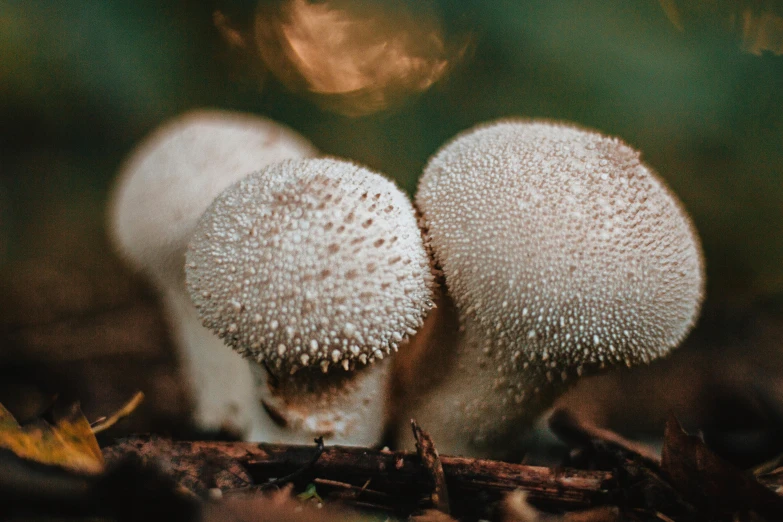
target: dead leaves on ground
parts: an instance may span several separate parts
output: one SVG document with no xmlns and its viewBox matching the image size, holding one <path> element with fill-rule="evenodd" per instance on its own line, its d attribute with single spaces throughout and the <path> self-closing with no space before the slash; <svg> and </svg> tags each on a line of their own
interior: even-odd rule
<svg viewBox="0 0 783 522">
<path fill-rule="evenodd" d="M 692 503 L 703 511 L 718 513 L 758 514 L 772 520 L 783 520 L 783 497 L 779 496 L 756 480 L 752 474 L 738 469 L 715 454 L 707 447 L 701 438 L 686 434 L 675 417 L 670 415 L 666 425 L 661 463 L 662 471 L 677 490 Z"/>
<path fill-rule="evenodd" d="M 38 462 L 43 464 L 59 466 L 75 472 L 93 474 L 104 471 L 104 461 L 97 441 L 89 423 L 76 404 L 51 424 L 41 418 L 22 427 L 4 407 L 0 404 L 0 447 L 10 450 L 21 458 Z"/>
<path fill-rule="evenodd" d="M 610 431 L 581 423 L 565 412 L 557 411 L 550 418 L 550 426 L 560 438 L 576 449 L 578 467 L 614 470 L 616 484 L 611 493 L 611 503 L 633 507 L 637 514 L 642 512 L 661 520 L 702 520 L 705 515 L 711 520 L 763 520 L 774 521 L 783 520 L 783 498 L 756 478 L 752 473 L 737 468 L 711 451 L 700 437 L 687 434 L 673 415 L 669 416 L 665 428 L 662 452 L 660 459 L 650 448 L 625 439 Z M 602 520 L 611 514 L 591 513 L 587 520 Z"/>
<path fill-rule="evenodd" d="M 114 414 L 107 418 L 102 419 L 92 427 L 81 411 L 77 403 L 55 417 L 53 424 L 43 419 L 38 419 L 23 426 L 19 424 L 10 412 L 0 403 L 0 447 L 9 450 L 21 458 L 47 465 L 57 466 L 76 473 L 97 474 L 104 471 L 105 465 L 101 450 L 94 434 L 110 427 L 122 418 L 128 415 L 140 404 L 144 396 L 140 391 L 130 401 Z"/>
<path fill-rule="evenodd" d="M 783 520 L 783 498 L 764 485 L 753 474 L 736 468 L 712 452 L 699 437 L 686 434 L 672 415 L 667 422 L 661 459 L 648 448 L 626 440 L 609 431 L 579 424 L 572 418 L 561 414 L 554 416 L 553 429 L 574 448 L 580 448 L 589 458 L 581 464 L 598 469 L 612 469 L 614 485 L 599 505 L 585 511 L 565 513 L 557 515 L 540 511 L 528 503 L 524 492 L 518 491 L 508 494 L 500 507 L 503 522 L 613 522 L 628 514 L 652 516 L 664 521 L 700 519 L 698 514 L 707 514 L 714 520 L 744 520 L 764 521 Z M 50 422 L 40 419 L 23 426 L 18 423 L 7 409 L 0 405 L 0 447 L 9 450 L 21 458 L 83 474 L 95 475 L 104 471 L 105 465 L 95 434 L 133 411 L 144 396 L 138 394 L 114 415 L 90 425 L 76 404 Z M 171 447 L 165 453 L 169 458 L 162 466 L 174 474 L 180 486 L 205 491 L 218 488 L 228 491 L 252 490 L 253 479 L 235 462 L 199 452 L 193 455 L 178 455 Z M 427 521 L 450 521 L 448 491 L 435 444 L 418 426 L 414 425 L 419 455 L 432 479 L 434 489 L 431 504 L 438 509 L 422 513 L 414 520 Z M 204 458 L 213 472 L 205 483 L 200 473 L 195 476 L 188 472 Z M 248 505 L 256 506 L 259 501 L 248 498 Z"/>
</svg>

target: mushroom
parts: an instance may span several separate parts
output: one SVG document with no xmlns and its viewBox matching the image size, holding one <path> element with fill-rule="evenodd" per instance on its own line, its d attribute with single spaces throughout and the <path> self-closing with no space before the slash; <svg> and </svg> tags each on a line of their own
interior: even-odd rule
<svg viewBox="0 0 783 522">
<path fill-rule="evenodd" d="M 182 365 L 185 379 L 193 400 L 195 425 L 201 429 L 212 431 L 226 429 L 246 438 L 257 439 L 270 421 L 258 405 L 252 372 L 248 362 L 239 357 L 216 336 L 202 326 L 185 287 L 184 274 L 185 250 L 199 218 L 216 196 L 245 175 L 279 160 L 314 156 L 317 152 L 306 140 L 289 129 L 270 120 L 243 114 L 211 110 L 198 110 L 179 116 L 160 127 L 134 150 L 123 166 L 110 203 L 108 228 L 116 249 L 131 266 L 148 277 L 160 293 Z"/>
<path fill-rule="evenodd" d="M 441 453 L 502 458 L 519 455 L 523 433 L 575 379 L 611 366 L 647 363 L 668 353 L 682 341 L 697 320 L 704 289 L 703 261 L 697 234 L 684 208 L 659 177 L 641 161 L 639 153 L 618 139 L 567 124 L 542 121 L 502 121 L 469 130 L 443 147 L 428 163 L 415 198 L 426 226 L 428 240 L 459 318 L 459 336 L 449 355 L 448 369 L 407 411 L 432 435 Z"/>
<path fill-rule="evenodd" d="M 204 325 L 253 363 L 263 407 L 278 421 L 264 435 L 265 440 L 307 443 L 320 434 L 335 444 L 371 445 L 379 442 L 384 426 L 390 366 L 388 357 L 415 334 L 432 305 L 433 275 L 411 202 L 393 183 L 378 174 L 348 162 L 334 159 L 308 159 L 277 163 L 247 177 L 221 194 L 203 215 L 187 250 L 186 277 L 188 289 Z"/>
</svg>

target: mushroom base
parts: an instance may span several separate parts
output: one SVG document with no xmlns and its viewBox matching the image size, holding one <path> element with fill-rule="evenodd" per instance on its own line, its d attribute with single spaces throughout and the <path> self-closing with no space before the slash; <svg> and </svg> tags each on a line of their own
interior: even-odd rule
<svg viewBox="0 0 783 522">
<path fill-rule="evenodd" d="M 311 444 L 316 437 L 322 437 L 330 444 L 373 446 L 381 441 L 385 424 L 388 390 L 391 365 L 388 359 L 348 371 L 333 366 L 326 374 L 318 368 L 301 369 L 292 375 L 288 372 L 274 371 L 260 364 L 251 364 L 259 398 L 259 403 L 271 420 L 265 427 L 262 440 L 273 442 Z"/>
<path fill-rule="evenodd" d="M 520 374 L 507 375 L 507 370 L 500 361 L 505 357 L 482 350 L 468 330 L 456 334 L 453 322 L 445 321 L 438 327 L 449 330 L 445 333 L 441 332 L 435 339 L 454 339 L 450 350 L 437 343 L 429 348 L 430 354 L 439 352 L 452 360 L 437 382 L 433 383 L 430 389 L 409 401 L 403 415 L 398 416 L 398 437 L 404 450 L 415 450 L 412 438 L 399 436 L 410 428 L 406 425 L 412 418 L 430 434 L 440 454 L 503 460 L 518 460 L 525 455 L 529 432 L 535 422 L 576 379 L 571 379 L 564 382 L 559 379 L 551 381 L 532 367 Z M 520 391 L 519 382 L 524 384 L 524 392 Z"/>
<path fill-rule="evenodd" d="M 194 424 L 200 429 L 211 431 L 229 431 L 247 441 L 298 444 L 311 444 L 314 438 L 323 436 L 326 442 L 333 444 L 371 446 L 379 443 L 383 434 L 391 364 L 388 359 L 349 372 L 335 367 L 325 374 L 319 369 L 303 369 L 293 374 L 276 375 L 263 366 L 238 354 L 201 324 L 196 310 L 189 298 L 174 290 L 165 293 L 165 305 L 179 352 L 185 379 L 191 395 Z"/>
</svg>

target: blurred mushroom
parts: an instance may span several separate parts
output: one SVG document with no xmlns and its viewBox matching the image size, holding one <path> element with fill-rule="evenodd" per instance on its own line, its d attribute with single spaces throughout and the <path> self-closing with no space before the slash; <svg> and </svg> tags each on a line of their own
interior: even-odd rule
<svg viewBox="0 0 783 522">
<path fill-rule="evenodd" d="M 432 435 L 441 453 L 505 458 L 518 455 L 524 431 L 576 378 L 612 366 L 646 363 L 669 352 L 683 340 L 698 317 L 704 284 L 702 255 L 696 233 L 683 207 L 660 179 L 640 159 L 639 153 L 617 139 L 564 124 L 535 121 L 505 121 L 467 131 L 445 146 L 431 159 L 422 177 L 416 200 L 423 215 L 434 256 L 458 312 L 461 331 L 455 351 L 449 353 L 450 370 L 408 412 Z"/>
<path fill-rule="evenodd" d="M 109 232 L 118 252 L 134 268 L 150 278 L 162 297 L 172 332 L 179 349 L 186 379 L 194 404 L 194 416 L 197 427 L 208 430 L 227 429 L 252 439 L 269 420 L 258 405 L 253 377 L 248 362 L 239 357 L 216 336 L 203 327 L 186 291 L 184 277 L 185 250 L 199 218 L 216 196 L 242 177 L 271 163 L 285 159 L 313 156 L 317 152 L 306 140 L 289 129 L 270 120 L 243 114 L 208 110 L 199 110 L 184 114 L 163 125 L 134 150 L 122 168 L 109 208 Z"/>
<path fill-rule="evenodd" d="M 330 159 L 312 159 L 277 163 L 247 177 L 221 194 L 203 215 L 187 252 L 186 276 L 188 288 L 204 324 L 242 355 L 253 361 L 264 406 L 278 421 L 260 439 L 305 443 L 320 435 L 337 444 L 371 445 L 379 442 L 383 428 L 390 366 L 385 359 L 418 330 L 432 305 L 432 277 L 429 261 L 410 201 L 393 183 L 378 174 L 348 162 Z"/>
</svg>

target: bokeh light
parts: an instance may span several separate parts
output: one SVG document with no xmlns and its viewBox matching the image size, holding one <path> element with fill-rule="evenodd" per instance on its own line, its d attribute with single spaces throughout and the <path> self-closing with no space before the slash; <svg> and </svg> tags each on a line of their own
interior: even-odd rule
<svg viewBox="0 0 783 522">
<path fill-rule="evenodd" d="M 406 0 L 383 1 L 333 0 L 315 2 L 307 0 L 286 0 L 282 2 L 259 2 L 255 12 L 251 36 L 244 35 L 239 22 L 230 20 L 219 10 L 215 15 L 215 21 L 228 43 L 257 55 L 267 69 L 290 90 L 305 95 L 322 107 L 349 116 L 367 115 L 393 106 L 410 96 L 426 90 L 443 77 L 465 54 L 470 38 L 467 34 L 448 36 L 435 4 L 430 1 L 413 2 Z"/>
</svg>

